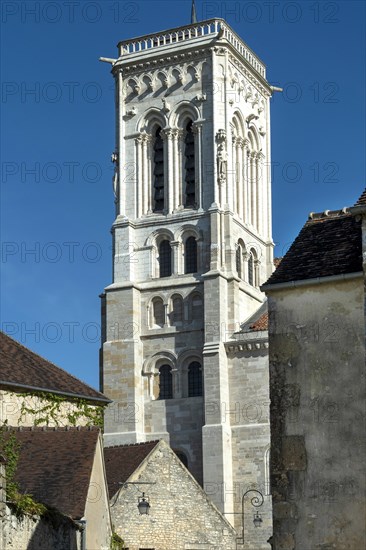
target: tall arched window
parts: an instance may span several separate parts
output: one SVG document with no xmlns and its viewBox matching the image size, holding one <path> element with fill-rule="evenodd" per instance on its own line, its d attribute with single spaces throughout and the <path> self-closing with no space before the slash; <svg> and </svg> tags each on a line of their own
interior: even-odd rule
<svg viewBox="0 0 366 550">
<path fill-rule="evenodd" d="M 171 249 L 170 242 L 165 239 L 160 243 L 159 248 L 159 264 L 160 268 L 159 275 L 161 278 L 171 276 L 172 272 L 171 257 Z"/>
<path fill-rule="evenodd" d="M 194 207 L 196 203 L 195 166 L 195 148 L 194 135 L 192 129 L 192 121 L 189 121 L 186 127 L 186 131 L 184 147 L 184 173 L 185 171 L 184 183 L 185 187 L 184 192 L 184 207 Z"/>
<path fill-rule="evenodd" d="M 188 371 L 188 396 L 191 397 L 198 396 L 202 396 L 202 371 L 200 363 L 196 361 L 189 364 Z"/>
<path fill-rule="evenodd" d="M 197 273 L 197 242 L 195 237 L 191 236 L 186 240 L 185 245 L 184 255 L 185 265 L 185 274 L 193 273 Z"/>
<path fill-rule="evenodd" d="M 155 138 L 153 146 L 153 177 L 154 197 L 153 212 L 162 212 L 164 209 L 164 146 L 163 141 L 161 135 L 161 129 L 162 128 L 158 127 L 155 133 Z"/>
<path fill-rule="evenodd" d="M 238 276 L 238 277 L 242 278 L 242 248 L 240 244 L 238 242 L 236 250 L 236 269 Z"/>
<path fill-rule="evenodd" d="M 182 322 L 183 320 L 183 301 L 181 297 L 179 296 L 175 296 L 172 300 L 172 324 L 175 325 Z"/>
<path fill-rule="evenodd" d="M 255 264 L 256 256 L 255 252 L 252 248 L 249 253 L 248 266 L 248 281 L 250 285 L 255 286 L 256 286 L 256 275 Z"/>
<path fill-rule="evenodd" d="M 173 396 L 172 370 L 169 365 L 164 365 L 159 368 L 159 399 L 171 399 Z"/>
<path fill-rule="evenodd" d="M 165 310 L 163 302 L 164 301 L 160 298 L 155 298 L 153 301 L 153 324 L 154 326 L 163 327 L 165 323 Z"/>
</svg>

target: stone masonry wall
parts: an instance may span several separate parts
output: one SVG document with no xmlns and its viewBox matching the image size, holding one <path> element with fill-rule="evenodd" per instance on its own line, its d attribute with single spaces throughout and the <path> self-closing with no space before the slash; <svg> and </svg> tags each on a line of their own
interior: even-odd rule
<svg viewBox="0 0 366 550">
<path fill-rule="evenodd" d="M 363 548 L 366 539 L 365 520 L 365 441 L 364 436 L 365 366 L 363 279 L 351 280 L 269 292 L 270 341 L 271 440 L 272 444 L 271 467 L 275 550 L 315 550 L 319 549 L 352 550 Z"/>
<path fill-rule="evenodd" d="M 17 393 L 3 390 L 0 390 L 0 423 L 7 421 L 9 426 L 34 426 L 35 422 L 47 416 L 47 421 L 41 423 L 38 425 L 61 426 L 71 425 L 67 415 L 73 415 L 79 411 L 77 404 L 66 401 L 60 404 L 59 408 L 56 415 L 57 422 L 48 414 L 41 411 L 46 404 L 45 400 L 35 396 L 23 396 Z M 75 424 L 81 426 L 86 425 L 90 422 L 90 418 L 79 415 Z M 28 409 L 32 409 L 34 413 L 28 413 L 22 414 L 22 407 L 23 403 Z"/>
<path fill-rule="evenodd" d="M 120 491 L 118 498 L 112 497 L 111 511 L 116 532 L 123 538 L 129 550 L 138 550 L 142 548 L 154 548 L 154 550 L 234 550 L 236 534 L 231 526 L 211 503 L 198 484 L 165 443 L 161 442 L 159 446 L 130 480 L 154 483 L 151 485 L 127 486 Z M 138 493 L 135 489 L 144 490 L 149 499 L 151 507 L 149 515 L 140 515 L 137 508 Z"/>
<path fill-rule="evenodd" d="M 1 508 L 0 525 L 0 549 L 27 550 L 78 550 L 81 548 L 80 539 L 80 532 L 72 521 L 67 519 L 57 519 L 57 526 L 52 525 L 52 523 L 37 516 L 25 516 L 22 518 L 18 518 L 14 515 L 9 507 Z"/>
</svg>

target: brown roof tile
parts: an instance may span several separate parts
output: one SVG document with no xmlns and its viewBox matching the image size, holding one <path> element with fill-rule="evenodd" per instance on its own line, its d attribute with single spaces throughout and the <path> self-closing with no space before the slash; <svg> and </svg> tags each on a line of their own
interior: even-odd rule
<svg viewBox="0 0 366 550">
<path fill-rule="evenodd" d="M 57 510 L 63 514 L 75 519 L 80 519 L 84 514 L 87 495 L 99 432 L 98 428 L 41 428 L 26 428 L 10 429 L 9 433 L 15 433 L 17 439 L 21 446 L 15 481 L 19 484 L 21 492 L 31 494 L 35 500 Z"/>
<path fill-rule="evenodd" d="M 105 396 L 59 367 L 40 356 L 24 346 L 4 333 L 0 331 L 0 386 L 6 386 L 17 387 L 17 385 L 23 385 L 30 389 L 35 388 L 46 391 L 57 392 L 63 394 L 69 394 L 103 402 L 108 403 L 109 401 Z"/>
<path fill-rule="evenodd" d="M 104 449 L 105 464 L 108 488 L 110 497 L 111 497 L 117 492 L 120 487 L 120 483 L 126 481 L 156 446 L 159 441 L 153 441 L 135 444 L 106 447 Z"/>
<path fill-rule="evenodd" d="M 268 312 L 265 312 L 253 323 L 249 326 L 250 330 L 255 331 L 267 331 L 268 329 Z"/>
<path fill-rule="evenodd" d="M 320 214 L 312 214 L 304 226 L 277 268 L 263 287 L 265 291 L 266 285 L 344 274 L 356 273 L 362 270 L 361 222 L 356 220 L 354 216 L 344 211 L 328 212 Z"/>
</svg>

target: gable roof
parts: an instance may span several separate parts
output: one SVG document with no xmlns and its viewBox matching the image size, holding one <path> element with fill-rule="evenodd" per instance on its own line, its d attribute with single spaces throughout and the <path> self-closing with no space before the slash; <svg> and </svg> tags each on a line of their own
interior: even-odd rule
<svg viewBox="0 0 366 550">
<path fill-rule="evenodd" d="M 35 353 L 4 333 L 0 331 L 0 387 L 5 386 L 20 389 L 31 389 L 39 391 L 47 391 L 73 397 L 79 397 L 108 404 L 111 401 L 102 394 L 59 367 Z"/>
<path fill-rule="evenodd" d="M 96 428 L 83 427 L 73 428 L 32 428 L 10 428 L 7 433 L 14 433 L 20 445 L 20 451 L 15 480 L 19 485 L 21 492 L 31 494 L 35 500 L 57 510 L 63 514 L 74 519 L 80 519 L 84 514 L 87 496 L 97 443 L 100 431 Z"/>
<path fill-rule="evenodd" d="M 339 275 L 357 273 L 362 271 L 361 222 L 344 209 L 340 211 L 328 211 L 318 214 L 310 214 L 309 219 L 304 226 L 277 268 L 261 289 L 265 290 L 268 285 Z"/>
<path fill-rule="evenodd" d="M 134 444 L 105 447 L 104 450 L 105 464 L 108 488 L 110 497 L 111 497 L 119 490 L 120 484 L 128 480 L 128 479 L 156 446 L 159 442 L 159 440 L 155 440 L 153 441 Z"/>
</svg>

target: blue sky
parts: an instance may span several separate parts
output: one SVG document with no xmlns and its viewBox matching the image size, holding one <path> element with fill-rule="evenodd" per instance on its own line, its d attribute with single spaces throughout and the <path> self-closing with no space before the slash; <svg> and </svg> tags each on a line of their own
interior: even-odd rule
<svg viewBox="0 0 366 550">
<path fill-rule="evenodd" d="M 5 1 L 1 3 L 2 14 L 1 62 L 2 84 L 1 109 L 2 113 L 1 136 L 2 179 L 1 186 L 1 327 L 29 347 L 94 386 L 98 386 L 98 356 L 100 329 L 99 295 L 111 281 L 111 240 L 109 231 L 114 217 L 110 155 L 114 148 L 114 105 L 113 84 L 109 65 L 98 62 L 100 56 L 117 57 L 117 41 L 189 23 L 191 1 L 71 1 Z M 365 187 L 365 3 L 361 1 L 332 2 L 318 1 L 205 2 L 196 0 L 197 18 L 223 17 L 267 65 L 267 77 L 270 83 L 285 88 L 272 99 L 273 232 L 277 255 L 283 255 L 305 221 L 309 212 L 352 205 Z"/>
</svg>

